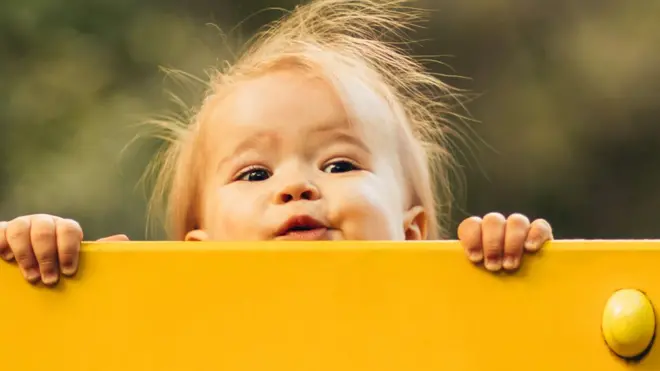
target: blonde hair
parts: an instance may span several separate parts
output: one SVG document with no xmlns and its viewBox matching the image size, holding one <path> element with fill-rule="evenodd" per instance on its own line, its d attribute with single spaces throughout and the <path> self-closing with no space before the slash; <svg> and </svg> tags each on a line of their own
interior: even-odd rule
<svg viewBox="0 0 660 371">
<path fill-rule="evenodd" d="M 444 222 L 450 217 L 450 206 L 453 200 L 450 184 L 450 173 L 453 169 L 447 134 L 451 133 L 448 117 L 452 116 L 449 100 L 457 99 L 457 91 L 428 71 L 420 61 L 407 54 L 404 49 L 407 45 L 406 32 L 413 30 L 422 13 L 416 9 L 405 7 L 406 0 L 377 1 L 373 0 L 316 0 L 305 5 L 296 7 L 294 11 L 267 26 L 253 38 L 236 62 L 214 72 L 208 84 L 207 98 L 198 110 L 192 111 L 188 122 L 158 121 L 160 125 L 168 129 L 169 146 L 158 158 L 159 171 L 153 202 L 165 200 L 167 204 L 166 214 L 172 238 L 182 240 L 188 232 L 201 226 L 204 158 L 198 154 L 203 147 L 202 135 L 209 113 L 210 100 L 220 99 L 232 83 L 261 74 L 286 64 L 304 68 L 321 68 L 340 93 L 347 108 L 351 108 L 350 89 L 343 88 L 337 69 L 347 71 L 388 105 L 398 140 L 402 169 L 408 182 L 414 202 L 425 207 L 428 218 L 429 239 L 439 238 L 445 234 Z"/>
</svg>

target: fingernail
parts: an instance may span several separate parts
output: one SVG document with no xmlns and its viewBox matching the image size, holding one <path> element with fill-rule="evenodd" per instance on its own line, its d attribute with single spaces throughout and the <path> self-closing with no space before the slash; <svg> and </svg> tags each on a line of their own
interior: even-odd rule
<svg viewBox="0 0 660 371">
<path fill-rule="evenodd" d="M 514 269 L 517 267 L 518 263 L 518 258 L 514 256 L 506 256 L 503 262 L 503 267 L 506 269 Z"/>
<path fill-rule="evenodd" d="M 61 270 L 62 274 L 69 276 L 75 274 L 76 270 L 76 266 L 72 263 L 73 264 L 62 265 Z"/>
<path fill-rule="evenodd" d="M 32 282 L 37 281 L 40 277 L 40 272 L 35 268 L 29 268 L 24 271 L 24 276 L 27 281 Z"/>
<path fill-rule="evenodd" d="M 53 273 L 45 273 L 42 278 L 42 282 L 47 285 L 51 285 L 57 282 L 59 278 L 59 277 L 57 274 Z"/>
<path fill-rule="evenodd" d="M 469 252 L 469 259 L 473 262 L 478 262 L 482 260 L 483 258 L 483 251 L 479 250 L 473 250 Z"/>
<path fill-rule="evenodd" d="M 533 240 L 528 240 L 530 241 L 526 241 L 524 247 L 525 245 L 525 249 L 530 250 L 535 250 L 536 246 L 537 246 L 537 242 Z"/>
<path fill-rule="evenodd" d="M 12 251 L 10 250 L 3 253 L 2 258 L 7 261 L 10 261 L 14 259 L 14 255 Z"/>
<path fill-rule="evenodd" d="M 8 222 L 4 221 L 3 221 L 1 222 L 0 223 L 0 228 L 7 228 L 8 226 Z"/>
<path fill-rule="evenodd" d="M 501 269 L 502 267 L 502 260 L 498 258 L 499 259 L 487 259 L 485 263 L 485 266 L 487 270 L 492 271 L 497 271 Z"/>
<path fill-rule="evenodd" d="M 49 265 L 45 265 L 39 268 L 41 268 L 41 280 L 44 284 L 49 285 L 53 284 L 59 280 L 59 271 L 57 266 Z"/>
</svg>

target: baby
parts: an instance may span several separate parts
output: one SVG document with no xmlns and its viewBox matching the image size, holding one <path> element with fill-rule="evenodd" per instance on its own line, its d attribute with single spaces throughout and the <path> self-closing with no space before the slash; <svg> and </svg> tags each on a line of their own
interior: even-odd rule
<svg viewBox="0 0 660 371">
<path fill-rule="evenodd" d="M 403 1 L 347 0 L 317 0 L 300 7 L 259 34 L 239 60 L 210 78 L 208 95 L 187 125 L 168 125 L 174 140 L 164 155 L 156 195 L 167 195 L 169 226 L 173 239 L 189 241 L 269 240 L 427 240 L 444 238 L 441 220 L 449 216 L 447 207 L 450 158 L 446 150 L 448 105 L 445 99 L 453 97 L 453 91 L 400 48 L 403 31 L 412 29 L 419 13 L 403 6 Z M 53 285 L 61 275 L 75 274 L 83 231 L 76 221 L 48 215 L 31 215 L 0 223 L 0 256 L 7 261 L 15 260 L 27 281 Z M 552 237 L 551 226 L 541 219 L 530 222 L 526 216 L 493 214 L 465 219 L 458 228 L 458 236 L 470 261 L 481 263 L 490 271 L 517 269 L 524 251 L 536 251 Z M 101 239 L 105 241 L 127 241 L 128 237 L 121 235 Z"/>
</svg>

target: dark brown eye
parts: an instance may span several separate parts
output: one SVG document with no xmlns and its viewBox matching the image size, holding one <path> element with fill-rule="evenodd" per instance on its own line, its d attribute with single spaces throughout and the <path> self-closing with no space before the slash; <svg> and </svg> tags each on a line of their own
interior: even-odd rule
<svg viewBox="0 0 660 371">
<path fill-rule="evenodd" d="M 240 175 L 237 179 L 239 180 L 253 182 L 257 182 L 267 180 L 271 175 L 269 171 L 265 169 L 261 168 L 254 168 L 246 171 Z"/>
<path fill-rule="evenodd" d="M 352 163 L 348 161 L 342 160 L 340 161 L 336 161 L 329 164 L 324 167 L 323 171 L 329 173 L 343 173 L 358 170 L 358 168 Z"/>
</svg>

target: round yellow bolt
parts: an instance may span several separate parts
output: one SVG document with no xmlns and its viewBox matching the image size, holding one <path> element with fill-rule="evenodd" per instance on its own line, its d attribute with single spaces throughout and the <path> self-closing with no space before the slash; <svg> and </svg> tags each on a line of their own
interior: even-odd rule
<svg viewBox="0 0 660 371">
<path fill-rule="evenodd" d="M 624 358 L 636 358 L 649 349 L 653 340 L 656 326 L 654 309 L 651 302 L 645 294 L 635 289 L 623 289 L 614 293 L 607 302 L 602 316 L 602 327 L 603 335 L 607 344 L 613 352 Z"/>
</svg>

